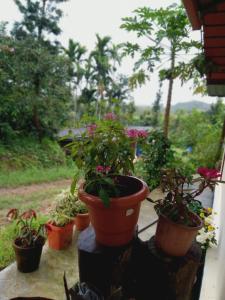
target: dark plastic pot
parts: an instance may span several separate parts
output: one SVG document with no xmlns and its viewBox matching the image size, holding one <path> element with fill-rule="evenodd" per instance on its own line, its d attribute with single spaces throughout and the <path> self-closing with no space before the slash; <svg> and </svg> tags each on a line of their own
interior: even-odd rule
<svg viewBox="0 0 225 300">
<path fill-rule="evenodd" d="M 21 272 L 23 273 L 27 273 L 32 272 L 38 269 L 42 252 L 42 249 L 45 242 L 45 238 L 39 238 L 38 242 L 34 247 L 24 248 L 18 245 L 18 241 L 16 240 L 14 241 L 13 246 L 15 252 L 17 265 L 17 269 Z"/>
</svg>

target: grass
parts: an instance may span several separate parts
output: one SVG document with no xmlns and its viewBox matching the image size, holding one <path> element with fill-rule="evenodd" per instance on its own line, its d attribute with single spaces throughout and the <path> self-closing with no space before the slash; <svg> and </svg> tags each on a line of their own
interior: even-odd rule
<svg viewBox="0 0 225 300">
<path fill-rule="evenodd" d="M 15 260 L 15 256 L 14 251 L 12 245 L 14 238 L 15 240 L 16 234 L 16 226 L 15 222 L 2 227 L 0 227 L 0 270 L 4 268 L 14 261 Z M 45 223 L 47 220 L 46 216 L 39 216 L 39 217 L 36 222 L 36 226 L 41 223 Z"/>
<path fill-rule="evenodd" d="M 41 191 L 37 191 L 26 195 L 12 195 L 14 194 L 0 196 L 0 210 L 4 210 L 12 208 L 18 208 L 22 210 L 25 210 L 30 208 L 38 211 L 41 207 L 51 204 L 55 197 L 63 188 L 57 187 L 56 187 L 49 189 L 45 189 Z"/>
<path fill-rule="evenodd" d="M 74 174 L 75 170 L 75 167 L 71 165 L 72 166 L 61 166 L 46 168 L 33 168 L 22 170 L 17 170 L 8 172 L 4 171 L 0 171 L 0 188 L 5 187 L 16 187 L 22 185 L 29 185 L 35 183 L 49 182 L 61 179 L 71 179 Z"/>
</svg>

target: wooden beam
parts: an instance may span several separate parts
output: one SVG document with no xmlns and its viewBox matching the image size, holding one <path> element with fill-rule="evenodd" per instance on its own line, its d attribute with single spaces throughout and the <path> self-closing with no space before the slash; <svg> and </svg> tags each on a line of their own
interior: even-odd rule
<svg viewBox="0 0 225 300">
<path fill-rule="evenodd" d="M 202 25 L 202 23 L 200 17 L 200 16 L 197 5 L 196 0 L 182 0 L 183 3 L 187 13 L 189 19 L 192 25 L 193 30 L 200 30 Z"/>
</svg>

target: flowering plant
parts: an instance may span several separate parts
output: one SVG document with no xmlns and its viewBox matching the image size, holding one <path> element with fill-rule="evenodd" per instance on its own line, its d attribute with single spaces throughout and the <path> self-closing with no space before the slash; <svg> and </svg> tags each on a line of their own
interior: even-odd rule
<svg viewBox="0 0 225 300">
<path fill-rule="evenodd" d="M 173 221 L 177 223 L 184 224 L 191 226 L 196 226 L 196 220 L 193 216 L 193 211 L 200 215 L 199 211 L 202 207 L 200 203 L 195 199 L 208 187 L 212 190 L 217 183 L 222 181 L 217 179 L 222 175 L 217 171 L 218 170 L 201 167 L 196 172 L 200 175 L 194 178 L 193 176 L 189 177 L 182 174 L 179 170 L 173 169 L 168 169 L 164 170 L 162 175 L 161 182 L 162 191 L 166 194 L 164 198 L 158 200 L 155 206 L 156 211 L 158 214 L 162 214 L 168 217 Z"/>
<path fill-rule="evenodd" d="M 7 217 L 10 220 L 17 220 L 16 225 L 16 237 L 15 241 L 16 245 L 24 248 L 33 247 L 38 244 L 44 244 L 45 238 L 45 224 L 38 224 L 34 221 L 38 218 L 35 211 L 31 209 L 26 211 L 21 214 L 19 214 L 19 210 L 14 208 L 8 212 Z"/>
<path fill-rule="evenodd" d="M 109 205 L 109 198 L 112 197 L 119 196 L 119 192 L 116 186 L 116 175 L 126 175 L 131 174 L 134 169 L 133 163 L 135 152 L 134 154 L 133 143 L 144 138 L 148 134 L 143 131 L 140 133 L 136 132 L 135 135 L 130 136 L 130 132 L 126 130 L 113 113 L 108 113 L 103 120 L 101 120 L 93 124 L 87 126 L 87 130 L 83 133 L 80 139 L 75 141 L 69 145 L 71 148 L 74 159 L 78 167 L 84 171 L 85 183 L 85 190 L 89 193 L 100 197 L 106 207 Z"/>
<path fill-rule="evenodd" d="M 215 247 L 217 244 L 215 231 L 216 229 L 214 224 L 213 217 L 215 214 L 215 212 L 213 212 L 212 208 L 201 208 L 199 212 L 199 214 L 200 216 L 203 221 L 203 227 L 199 231 L 196 239 L 199 244 L 200 242 L 202 250 L 203 249 L 206 250 L 210 247 Z"/>
</svg>

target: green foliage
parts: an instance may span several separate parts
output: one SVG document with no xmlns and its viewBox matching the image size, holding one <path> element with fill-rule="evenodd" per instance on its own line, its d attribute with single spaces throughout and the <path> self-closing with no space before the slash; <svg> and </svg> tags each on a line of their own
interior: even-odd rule
<svg viewBox="0 0 225 300">
<path fill-rule="evenodd" d="M 9 50 L 0 51 L 1 64 L 0 69 L 0 86 L 2 87 L 0 96 L 1 116 L 0 137 L 5 140 L 15 136 L 33 133 L 40 138 L 44 136 L 52 136 L 56 131 L 62 125 L 66 118 L 67 105 L 70 99 L 70 91 L 67 83 L 69 79 L 68 72 L 69 62 L 61 55 L 52 54 L 49 50 L 38 43 L 29 37 L 22 40 L 15 40 L 10 37 L 5 36 L 0 39 L 0 47 L 8 47 Z"/>
<path fill-rule="evenodd" d="M 98 121 L 94 124 L 87 126 L 87 130 L 82 134 L 81 138 L 77 139 L 69 145 L 72 151 L 72 155 L 78 168 L 84 171 L 86 183 L 86 191 L 95 195 L 100 196 L 106 206 L 109 206 L 109 197 L 117 196 L 117 191 L 115 187 L 115 183 L 111 176 L 122 174 L 127 174 L 133 171 L 134 150 L 131 145 L 137 140 L 132 140 L 126 133 L 124 126 L 117 120 L 114 114 L 111 113 L 105 116 L 104 120 Z"/>
<path fill-rule="evenodd" d="M 78 192 L 76 188 L 72 194 L 71 191 L 67 190 L 63 190 L 56 198 L 56 204 L 55 206 L 50 213 L 50 221 L 53 225 L 62 227 L 74 220 L 75 217 L 77 213 L 86 213 L 87 211 L 86 205 L 79 200 L 78 197 Z"/>
<path fill-rule="evenodd" d="M 207 188 L 213 190 L 215 186 L 218 182 L 225 183 L 223 181 L 216 179 L 221 176 L 218 171 L 214 169 L 209 169 L 204 167 L 197 170 L 198 176 L 194 178 L 193 176 L 187 176 L 183 174 L 180 170 L 172 168 L 164 169 L 162 173 L 161 181 L 160 185 L 165 195 L 163 198 L 158 200 L 155 206 L 156 211 L 159 215 L 161 214 L 166 216 L 174 222 L 181 224 L 184 224 L 188 226 L 198 226 L 199 224 L 193 216 L 192 212 L 196 211 L 200 214 L 201 203 L 195 199 Z"/>
<path fill-rule="evenodd" d="M 141 44 L 133 44 L 129 42 L 125 44 L 124 49 L 125 54 L 134 57 L 134 56 L 139 57 L 134 66 L 135 73 L 131 78 L 131 84 L 135 87 L 139 84 L 143 84 L 149 72 L 152 72 L 157 69 L 159 73 L 160 80 L 169 80 L 167 101 L 164 125 L 164 132 L 167 137 L 168 132 L 170 109 L 172 96 L 173 79 L 180 78 L 184 81 L 188 80 L 192 77 L 187 74 L 193 74 L 194 64 L 193 62 L 189 63 L 186 58 L 186 56 L 178 56 L 182 53 L 188 54 L 193 49 L 197 50 L 202 47 L 200 42 L 197 42 L 190 39 L 189 34 L 191 27 L 187 17 L 186 12 L 183 6 L 173 4 L 165 8 L 153 9 L 149 7 L 142 7 L 135 10 L 133 16 L 124 18 L 121 27 L 129 32 L 134 32 L 140 40 Z M 169 64 L 169 68 L 164 67 L 165 62 Z M 143 44 L 143 39 L 147 41 Z M 189 67 L 185 67 L 187 63 Z"/>
<path fill-rule="evenodd" d="M 149 135 L 146 142 L 143 146 L 143 153 L 142 157 L 143 161 L 144 177 L 151 190 L 155 188 L 159 185 L 161 177 L 161 169 L 166 167 L 173 161 L 174 157 L 174 153 L 171 147 L 171 142 L 166 138 L 162 132 L 158 131 L 152 131 Z"/>
<path fill-rule="evenodd" d="M 223 119 L 223 114 L 213 115 L 207 112 L 202 112 L 195 110 L 191 111 L 193 112 L 187 113 L 181 112 L 177 114 L 176 118 L 173 120 L 171 128 L 171 140 L 173 140 L 175 146 L 183 150 L 183 153 L 189 147 L 193 148 L 191 153 L 184 153 L 184 158 L 186 157 L 196 167 L 201 166 L 214 167 L 214 162 L 215 154 L 218 148 L 219 140 L 220 137 Z M 216 124 L 213 122 L 216 118 L 217 120 Z"/>
<path fill-rule="evenodd" d="M 16 237 L 15 242 L 17 246 L 24 248 L 35 247 L 35 245 L 41 244 L 43 245 L 45 241 L 45 223 L 39 223 L 37 227 L 37 222 L 34 221 L 38 219 L 37 218 L 36 212 L 32 209 L 27 210 L 20 214 L 18 209 L 14 208 L 13 208 L 8 212 L 7 216 L 9 220 L 16 220 Z"/>
<path fill-rule="evenodd" d="M 58 25 L 59 21 L 62 16 L 62 10 L 58 8 L 58 4 L 68 1 L 66 0 L 14 0 L 19 10 L 23 17 L 21 22 L 15 22 L 13 30 L 13 34 L 20 39 L 26 38 L 28 35 L 40 40 L 41 38 L 44 42 L 45 35 L 46 33 L 55 35 L 59 35 L 61 31 L 60 27 Z"/>
<path fill-rule="evenodd" d="M 12 222 L 12 223 L 5 226 L 0 226 L 0 270 L 6 267 L 15 260 L 15 254 L 12 246 L 12 242 L 16 237 L 16 221 Z M 47 217 L 39 215 L 36 221 L 34 222 L 37 229 L 39 226 L 39 224 L 43 224 L 47 221 Z"/>
<path fill-rule="evenodd" d="M 12 246 L 12 242 L 15 238 L 16 237 L 15 228 L 15 222 L 13 223 L 8 225 L 4 227 L 2 225 L 0 228 L 0 270 L 4 268 L 14 261 L 15 259 L 15 254 Z"/>
<path fill-rule="evenodd" d="M 0 143 L 0 170 L 14 170 L 43 167 L 51 167 L 55 166 L 66 165 L 67 162 L 65 154 L 57 142 L 46 138 L 39 142 L 36 139 L 27 137 L 27 138 L 16 139 L 10 144 L 5 145 Z"/>
</svg>

